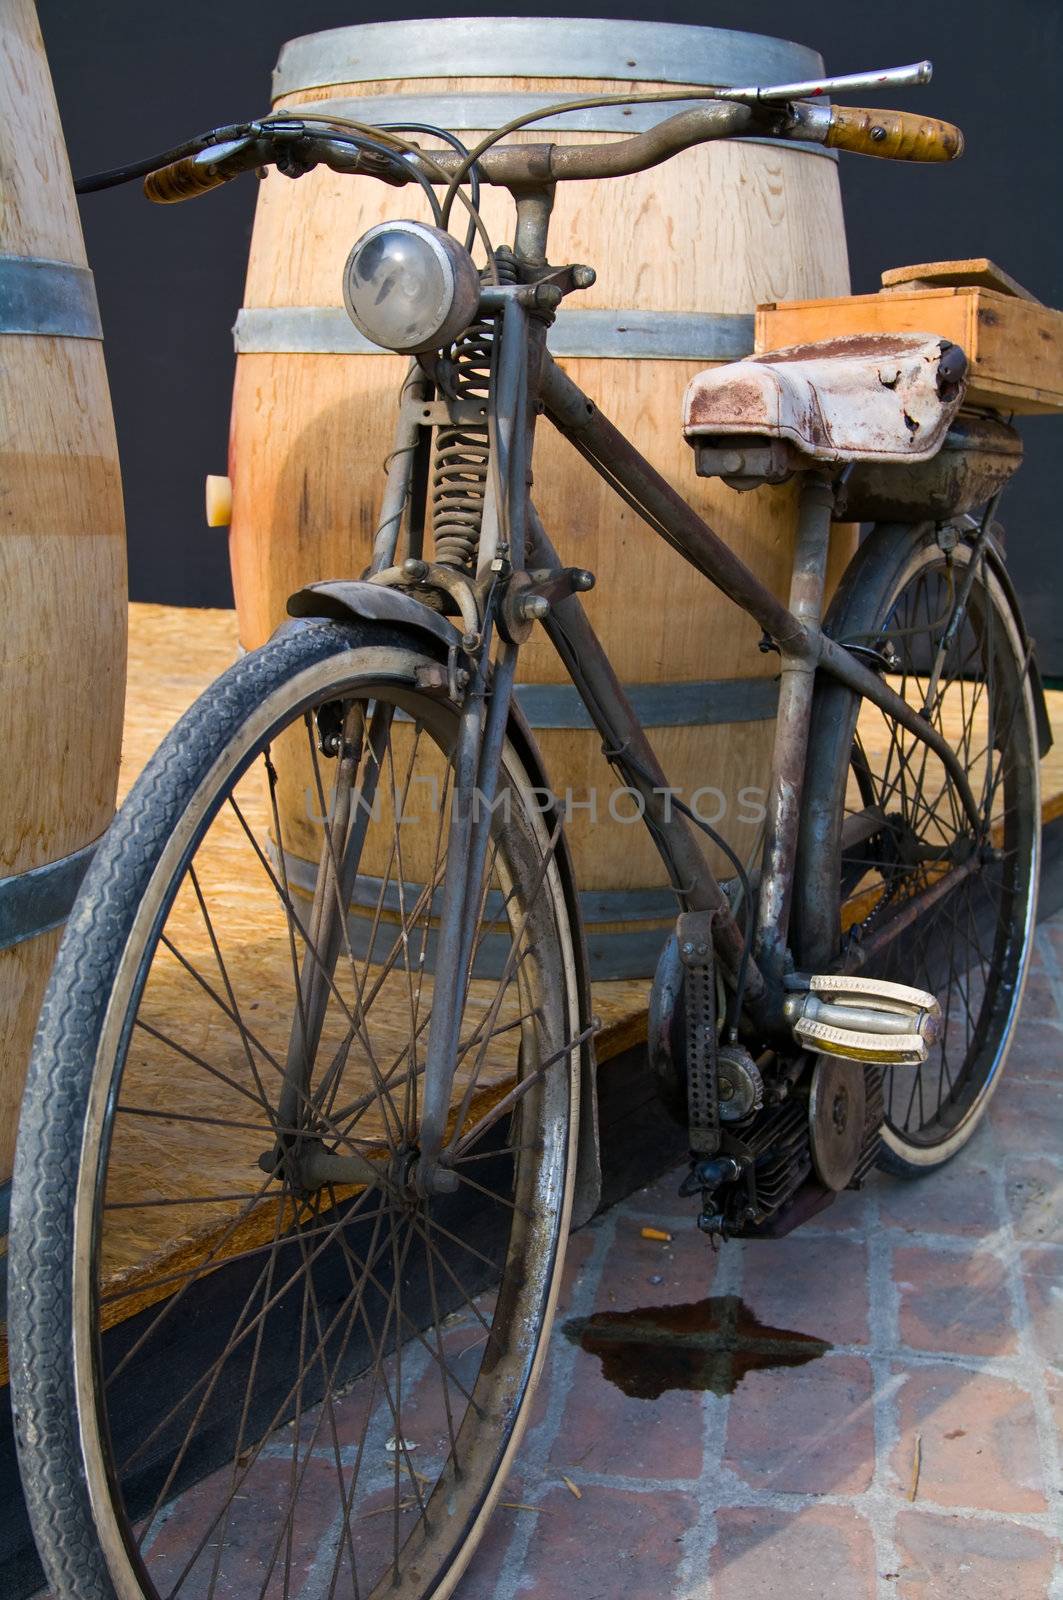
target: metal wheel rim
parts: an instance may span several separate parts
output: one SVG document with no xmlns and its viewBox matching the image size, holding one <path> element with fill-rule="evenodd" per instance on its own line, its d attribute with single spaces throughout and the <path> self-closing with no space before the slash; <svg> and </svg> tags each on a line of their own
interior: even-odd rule
<svg viewBox="0 0 1063 1600">
<path fill-rule="evenodd" d="M 1032 820 L 1032 836 L 1024 848 L 1025 883 L 1020 880 L 1013 899 L 1012 926 L 1021 918 L 1021 937 L 1011 957 L 1010 997 L 1002 1015 L 993 1012 L 986 1026 L 997 1042 L 980 1046 L 977 1055 L 963 1062 L 963 1078 L 971 1091 L 959 1100 L 960 1115 L 934 1137 L 913 1137 L 910 1129 L 897 1128 L 890 1119 L 890 1074 L 888 1069 L 883 1087 L 888 1111 L 881 1133 L 887 1147 L 912 1165 L 937 1165 L 965 1143 L 999 1081 L 1019 1011 L 1032 944 L 1039 863 L 1039 790 L 1032 699 L 1028 680 L 1024 678 L 1015 715 L 1015 730 L 1023 730 L 1034 759 L 1011 773 L 1027 791 L 1022 806 L 1026 818 Z M 1001 627 L 1000 646 L 1006 641 L 1008 665 L 1017 668 L 1024 655 L 1008 602 L 988 562 L 983 561 L 982 592 L 990 601 L 995 625 Z M 935 544 L 925 544 L 913 554 L 894 581 L 887 616 L 892 614 L 913 579 L 930 569 L 943 567 L 942 553 Z M 971 552 L 962 544 L 956 550 L 961 577 L 969 567 Z M 1003 987 L 998 973 L 993 973 L 995 988 Z M 919 1131 L 933 1125 L 924 1121 Z"/>
</svg>

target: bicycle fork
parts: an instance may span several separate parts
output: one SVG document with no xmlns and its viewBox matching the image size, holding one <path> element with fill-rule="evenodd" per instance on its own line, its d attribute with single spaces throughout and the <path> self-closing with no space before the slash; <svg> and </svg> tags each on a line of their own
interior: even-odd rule
<svg viewBox="0 0 1063 1600">
<path fill-rule="evenodd" d="M 533 428 L 528 423 L 529 320 L 518 289 L 510 294 L 498 288 L 484 299 L 501 301 L 501 334 L 492 363 L 491 403 L 493 472 L 488 481 L 476 572 L 485 600 L 481 639 L 461 712 L 454 761 L 454 786 L 419 1134 L 419 1156 L 413 1179 L 420 1194 L 454 1191 L 459 1181 L 444 1162 L 464 994 L 471 976 L 474 936 L 481 917 L 482 886 L 519 650 L 516 640 L 502 635 L 488 684 L 490 648 L 503 584 L 492 579 L 523 569 L 529 468 Z M 460 1124 L 450 1131 L 452 1141 L 461 1136 Z"/>
<path fill-rule="evenodd" d="M 401 1185 L 423 1194 L 454 1191 L 458 1179 L 445 1167 L 446 1140 L 460 1137 L 460 1126 L 448 1131 L 464 999 L 475 955 L 474 938 L 482 917 L 483 882 L 519 650 L 521 592 L 509 604 L 507 580 L 523 563 L 531 432 L 528 422 L 528 354 L 536 346 L 522 299 L 524 285 L 484 291 L 488 308 L 501 312 L 501 336 L 492 362 L 489 417 L 494 468 L 487 482 L 477 556 L 476 582 L 410 554 L 404 566 L 394 566 L 404 506 L 410 501 L 420 427 L 434 412 L 416 375 L 408 383 L 374 548 L 372 581 L 434 583 L 459 605 L 464 631 L 464 671 L 450 663 L 449 687 L 460 694 L 445 872 L 443 878 L 421 1110 L 415 1150 L 404 1148 L 414 1130 L 403 1129 L 398 1148 L 404 1164 Z M 367 721 L 344 729 L 336 791 L 337 799 L 326 825 L 288 1049 L 278 1125 L 288 1132 L 262 1164 L 271 1170 L 284 1163 L 300 1186 L 310 1188 L 322 1182 L 370 1182 L 393 1188 L 394 1176 L 352 1149 L 325 1151 L 315 1133 L 310 1081 L 346 930 L 346 908 L 352 898 L 393 714 L 378 704 Z M 345 762 L 353 779 L 364 754 L 364 766 L 357 790 L 343 780 Z M 349 1027 L 356 1032 L 360 1019 L 356 1013 Z M 413 507 L 410 528 L 419 521 Z"/>
</svg>

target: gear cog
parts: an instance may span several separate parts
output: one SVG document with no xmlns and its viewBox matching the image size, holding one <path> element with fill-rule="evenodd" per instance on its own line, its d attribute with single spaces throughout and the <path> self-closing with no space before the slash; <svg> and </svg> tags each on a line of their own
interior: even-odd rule
<svg viewBox="0 0 1063 1600">
<path fill-rule="evenodd" d="M 737 1044 L 725 1044 L 720 1046 L 718 1053 L 718 1075 L 719 1115 L 723 1122 L 738 1122 L 762 1107 L 763 1100 L 763 1081 L 761 1073 L 747 1050 Z"/>
</svg>

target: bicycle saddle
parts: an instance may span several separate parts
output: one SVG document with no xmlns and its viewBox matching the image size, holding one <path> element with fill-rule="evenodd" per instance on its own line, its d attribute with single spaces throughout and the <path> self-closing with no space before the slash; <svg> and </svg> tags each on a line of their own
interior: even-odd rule
<svg viewBox="0 0 1063 1600">
<path fill-rule="evenodd" d="M 784 439 L 812 458 L 828 462 L 864 460 L 918 462 L 935 455 L 964 396 L 967 362 L 963 350 L 937 335 L 910 333 L 854 335 L 760 354 L 697 374 L 688 387 L 684 404 L 684 434 L 693 443 L 707 437 L 739 435 Z"/>
</svg>

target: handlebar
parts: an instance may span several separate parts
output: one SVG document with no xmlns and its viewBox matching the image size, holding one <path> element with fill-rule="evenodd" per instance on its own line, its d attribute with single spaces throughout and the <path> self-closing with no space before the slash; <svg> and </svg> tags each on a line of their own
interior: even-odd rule
<svg viewBox="0 0 1063 1600">
<path fill-rule="evenodd" d="M 645 170 L 696 144 L 751 135 L 808 142 L 885 159 L 941 163 L 957 158 L 963 151 L 963 134 L 950 123 L 906 113 L 798 102 L 784 103 L 732 101 L 720 98 L 667 119 L 643 133 L 608 144 L 574 146 L 550 144 L 495 146 L 479 156 L 476 166 L 481 181 L 505 187 L 545 186 L 560 181 L 611 178 Z M 275 163 L 294 177 L 320 163 L 340 172 L 372 176 L 397 187 L 413 181 L 447 184 L 466 164 L 460 154 L 448 150 L 404 157 L 373 140 L 324 132 L 311 115 L 262 120 L 248 136 L 211 146 L 150 173 L 144 180 L 145 193 L 154 203 L 171 204 L 206 193 L 245 171 Z"/>
</svg>

